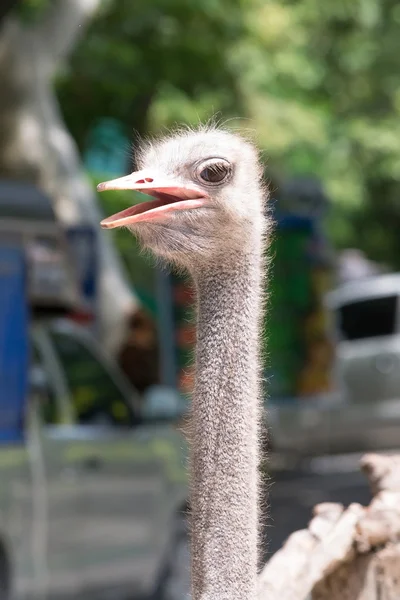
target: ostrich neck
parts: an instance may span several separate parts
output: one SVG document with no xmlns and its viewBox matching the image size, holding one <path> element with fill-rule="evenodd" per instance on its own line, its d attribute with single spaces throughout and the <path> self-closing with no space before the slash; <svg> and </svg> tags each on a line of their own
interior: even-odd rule
<svg viewBox="0 0 400 600">
<path fill-rule="evenodd" d="M 198 308 L 198 324 L 196 358 L 196 380 L 192 406 L 191 466 L 192 484 L 191 506 L 192 514 L 192 578 L 193 600 L 255 600 L 257 592 L 258 500 L 258 460 L 260 395 L 259 348 L 258 332 L 261 314 L 262 280 L 262 240 L 254 239 L 251 243 L 227 263 L 223 255 L 215 268 L 208 267 L 195 277 Z"/>
</svg>

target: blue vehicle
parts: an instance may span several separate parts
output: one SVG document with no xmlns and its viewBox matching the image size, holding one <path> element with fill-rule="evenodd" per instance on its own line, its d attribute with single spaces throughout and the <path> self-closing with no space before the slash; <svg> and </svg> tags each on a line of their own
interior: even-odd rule
<svg viewBox="0 0 400 600">
<path fill-rule="evenodd" d="M 37 600 L 118 598 L 128 600 L 148 598 L 182 600 L 189 594 L 189 557 L 186 521 L 187 501 L 186 449 L 184 441 L 176 426 L 182 415 L 181 401 L 160 388 L 142 397 L 131 387 L 112 358 L 106 355 L 91 332 L 66 317 L 83 303 L 70 268 L 67 242 L 56 223 L 49 199 L 33 187 L 0 182 L 0 480 L 0 600 Z"/>
</svg>

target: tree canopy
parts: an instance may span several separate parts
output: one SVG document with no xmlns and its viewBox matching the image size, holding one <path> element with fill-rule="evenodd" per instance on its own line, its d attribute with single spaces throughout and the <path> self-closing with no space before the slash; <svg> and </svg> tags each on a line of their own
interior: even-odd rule
<svg viewBox="0 0 400 600">
<path fill-rule="evenodd" d="M 399 204 L 400 160 L 400 6 L 396 0 L 338 0 L 321 3 L 316 0 L 188 0 L 137 0 L 103 0 L 100 8 L 58 79 L 57 88 L 66 121 L 80 148 L 84 149 L 89 130 L 100 118 L 112 116 L 122 123 L 127 134 L 155 132 L 179 122 L 195 123 L 216 114 L 227 118 L 240 116 L 237 126 L 255 131 L 270 170 L 279 177 L 296 174 L 314 174 L 321 179 L 333 203 L 328 228 L 337 247 L 357 246 L 365 250 L 370 258 L 400 267 Z M 39 7 L 46 0 L 24 0 Z"/>
</svg>

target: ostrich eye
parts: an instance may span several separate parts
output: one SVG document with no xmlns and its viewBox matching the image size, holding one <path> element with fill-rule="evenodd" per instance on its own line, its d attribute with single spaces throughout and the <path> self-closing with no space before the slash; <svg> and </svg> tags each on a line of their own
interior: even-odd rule
<svg viewBox="0 0 400 600">
<path fill-rule="evenodd" d="M 210 184 L 218 184 L 224 182 L 230 175 L 232 171 L 230 163 L 221 160 L 217 162 L 216 161 L 204 163 L 200 165 L 197 171 L 199 179 L 203 182 Z"/>
</svg>

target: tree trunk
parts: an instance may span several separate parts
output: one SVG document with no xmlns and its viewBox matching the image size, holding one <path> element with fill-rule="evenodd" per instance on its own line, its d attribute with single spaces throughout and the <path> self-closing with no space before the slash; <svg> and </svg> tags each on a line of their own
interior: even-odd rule
<svg viewBox="0 0 400 600">
<path fill-rule="evenodd" d="M 85 177 L 75 143 L 64 125 L 53 89 L 52 82 L 55 72 L 72 48 L 87 21 L 100 4 L 100 0 L 55 0 L 39 22 L 26 27 L 14 17 L 9 16 L 3 23 L 0 40 L 0 78 L 2 85 L 0 100 L 0 177 L 22 180 L 36 184 L 51 196 L 57 216 L 65 227 L 75 224 L 90 224 L 98 228 L 98 248 L 100 262 L 99 277 L 99 300 L 100 334 L 103 342 L 112 352 L 119 347 L 125 330 L 127 317 L 133 312 L 136 303 L 111 238 L 99 229 L 101 214 L 93 188 Z"/>
</svg>

